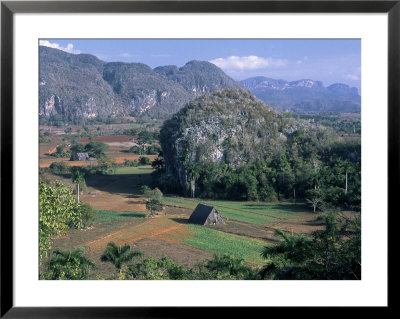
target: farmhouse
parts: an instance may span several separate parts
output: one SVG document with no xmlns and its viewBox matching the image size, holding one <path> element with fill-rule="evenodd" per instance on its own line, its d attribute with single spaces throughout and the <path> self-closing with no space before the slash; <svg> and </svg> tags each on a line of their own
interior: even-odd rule
<svg viewBox="0 0 400 319">
<path fill-rule="evenodd" d="M 73 161 L 82 161 L 89 160 L 89 156 L 88 153 L 72 153 L 70 160 Z"/>
<path fill-rule="evenodd" d="M 189 219 L 189 223 L 204 225 L 223 224 L 225 224 L 225 222 L 221 215 L 218 213 L 215 207 L 210 206 L 202 204 L 198 204 L 196 208 L 191 215 Z"/>
</svg>

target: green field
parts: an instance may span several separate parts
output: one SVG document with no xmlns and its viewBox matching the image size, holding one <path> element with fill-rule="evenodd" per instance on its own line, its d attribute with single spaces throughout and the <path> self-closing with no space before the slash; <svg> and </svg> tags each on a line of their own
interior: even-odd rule
<svg viewBox="0 0 400 319">
<path fill-rule="evenodd" d="M 195 225 L 188 225 L 192 235 L 188 238 L 183 240 L 184 243 L 196 248 L 218 254 L 228 254 L 245 259 L 247 261 L 260 265 L 266 262 L 261 256 L 262 249 L 267 245 L 263 242 L 258 240 L 230 234 L 226 233 L 207 227 Z"/>
<path fill-rule="evenodd" d="M 96 222 L 108 221 L 121 220 L 129 218 L 141 218 L 146 216 L 147 215 L 143 212 L 121 212 L 106 210 L 96 210 Z"/>
<path fill-rule="evenodd" d="M 153 168 L 149 166 L 145 166 L 131 167 L 127 166 L 129 167 L 119 167 L 115 168 L 114 175 L 130 175 L 145 174 L 149 174 L 153 172 L 154 170 Z"/>
<path fill-rule="evenodd" d="M 308 211 L 304 206 L 284 203 L 270 203 L 244 202 L 199 200 L 194 198 L 194 200 L 174 197 L 164 197 L 162 201 L 166 204 L 183 205 L 194 208 L 199 202 L 210 205 L 215 206 L 220 214 L 224 217 L 233 220 L 254 224 L 264 224 L 273 222 L 277 219 L 284 219 L 296 216 L 296 214 Z"/>
</svg>

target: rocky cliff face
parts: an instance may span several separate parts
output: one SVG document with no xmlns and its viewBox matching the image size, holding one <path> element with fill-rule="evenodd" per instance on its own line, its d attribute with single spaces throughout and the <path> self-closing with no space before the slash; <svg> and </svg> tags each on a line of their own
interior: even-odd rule
<svg viewBox="0 0 400 319">
<path fill-rule="evenodd" d="M 167 116 L 174 113 L 184 106 L 184 104 L 196 97 L 205 93 L 227 88 L 238 88 L 243 87 L 230 78 L 216 66 L 208 62 L 194 61 L 189 62 L 183 67 L 178 69 L 176 66 L 160 67 L 153 70 L 147 65 L 140 63 L 107 63 L 87 54 L 71 54 L 58 50 L 46 47 L 39 47 L 40 64 L 39 71 L 39 116 L 44 119 L 55 118 L 65 121 L 76 121 L 94 118 L 104 118 L 131 115 L 137 116 L 144 114 L 155 116 Z"/>
<path fill-rule="evenodd" d="M 262 76 L 250 78 L 240 82 L 257 97 L 278 111 L 286 111 L 306 113 L 309 112 L 360 112 L 361 108 L 361 97 L 359 96 L 357 88 L 352 88 L 347 85 L 339 83 L 333 84 L 327 87 L 323 86 L 322 82 L 308 79 L 304 79 L 290 82 L 281 80 L 271 79 Z"/>
<path fill-rule="evenodd" d="M 244 162 L 263 158 L 267 155 L 283 145 L 286 140 L 285 136 L 280 133 L 280 116 L 248 92 L 241 90 L 225 90 L 202 96 L 189 103 L 169 120 L 164 123 L 160 133 L 160 140 L 163 152 L 167 173 L 178 176 L 182 187 L 188 180 L 185 163 L 194 163 L 200 165 L 210 162 L 224 162 L 234 169 Z"/>
<path fill-rule="evenodd" d="M 109 84 L 103 79 L 102 72 L 104 62 L 92 56 L 83 54 L 79 55 L 68 54 L 62 51 L 45 47 L 40 47 L 39 80 L 39 115 L 44 118 L 59 117 L 66 121 L 72 121 L 80 118 L 84 119 L 96 117 L 106 117 L 113 114 L 113 112 L 123 112 L 122 106 L 116 101 L 118 100 Z"/>
</svg>

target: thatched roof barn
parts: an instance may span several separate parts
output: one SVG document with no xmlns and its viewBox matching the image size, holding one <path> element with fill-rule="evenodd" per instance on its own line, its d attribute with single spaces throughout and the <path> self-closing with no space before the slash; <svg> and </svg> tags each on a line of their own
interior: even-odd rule
<svg viewBox="0 0 400 319">
<path fill-rule="evenodd" d="M 196 208 L 191 215 L 189 219 L 189 223 L 204 225 L 223 224 L 225 224 L 225 221 L 222 216 L 218 213 L 215 207 L 210 206 L 202 204 L 198 204 Z"/>
</svg>

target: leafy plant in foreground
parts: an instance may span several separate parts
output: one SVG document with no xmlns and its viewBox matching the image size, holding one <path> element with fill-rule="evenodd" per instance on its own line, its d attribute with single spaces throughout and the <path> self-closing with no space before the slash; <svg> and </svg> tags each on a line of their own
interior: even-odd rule
<svg viewBox="0 0 400 319">
<path fill-rule="evenodd" d="M 83 256 L 84 250 L 83 248 L 78 248 L 72 251 L 64 251 L 57 249 L 53 251 L 52 257 L 48 264 L 48 271 L 42 275 L 42 279 L 57 280 L 79 280 L 88 279 L 90 274 L 90 270 L 95 268 L 94 263 L 89 259 Z"/>
<path fill-rule="evenodd" d="M 135 257 L 137 257 L 142 256 L 142 252 L 136 251 L 130 252 L 131 247 L 127 244 L 123 246 L 118 246 L 114 243 L 113 242 L 109 242 L 106 248 L 101 257 L 101 261 L 105 262 L 109 262 L 113 263 L 117 270 L 120 270 L 124 264 L 128 263 L 130 261 Z"/>
</svg>

